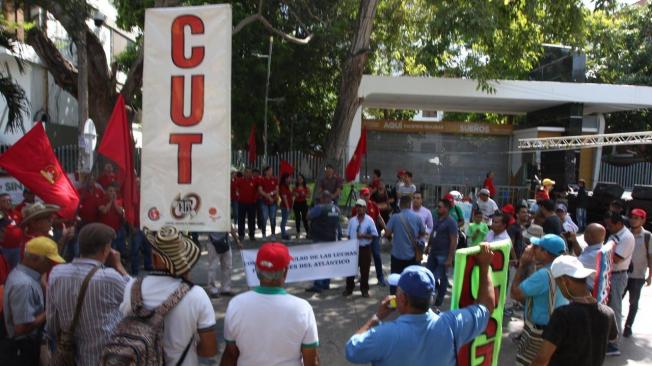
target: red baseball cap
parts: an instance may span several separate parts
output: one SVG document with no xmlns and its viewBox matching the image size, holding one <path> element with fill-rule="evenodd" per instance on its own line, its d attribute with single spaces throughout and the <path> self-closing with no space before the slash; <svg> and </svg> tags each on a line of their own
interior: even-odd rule
<svg viewBox="0 0 652 366">
<path fill-rule="evenodd" d="M 259 270 L 267 272 L 277 272 L 287 268 L 292 258 L 289 253 L 288 247 L 281 243 L 275 243 L 266 243 L 262 245 L 258 251 L 256 259 L 256 266 Z"/>
<path fill-rule="evenodd" d="M 362 188 L 360 191 L 361 196 L 369 195 L 370 194 L 370 190 L 367 188 Z"/>
<path fill-rule="evenodd" d="M 502 208 L 502 212 L 508 214 L 513 215 L 515 212 L 514 206 L 511 204 L 507 204 Z"/>
<path fill-rule="evenodd" d="M 640 217 L 645 220 L 647 217 L 646 211 L 645 211 L 642 209 L 636 208 L 631 210 L 630 215 L 634 215 Z"/>
<path fill-rule="evenodd" d="M 397 177 L 400 177 L 406 174 L 406 171 L 404 170 L 399 170 L 397 173 Z"/>
</svg>

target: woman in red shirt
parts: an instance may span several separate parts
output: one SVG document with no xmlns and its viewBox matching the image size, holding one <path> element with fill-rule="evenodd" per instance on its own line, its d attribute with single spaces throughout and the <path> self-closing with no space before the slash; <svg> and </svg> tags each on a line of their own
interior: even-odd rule
<svg viewBox="0 0 652 366">
<path fill-rule="evenodd" d="M 263 175 L 258 182 L 258 191 L 262 198 L 262 205 L 263 221 L 261 229 L 264 238 L 266 238 L 266 225 L 268 218 L 269 220 L 271 228 L 271 236 L 272 240 L 275 240 L 277 202 L 278 196 L 278 179 L 273 176 L 272 166 L 266 166 L 263 170 Z"/>
<path fill-rule="evenodd" d="M 281 237 L 285 240 L 289 240 L 290 238 L 288 234 L 286 234 L 286 226 L 288 219 L 289 214 L 289 210 L 293 207 L 293 201 L 292 192 L 289 185 L 291 179 L 288 173 L 284 173 L 281 177 L 279 183 L 279 193 L 281 200 Z"/>
<path fill-rule="evenodd" d="M 126 235 L 123 224 L 124 212 L 122 201 L 117 195 L 117 189 L 114 184 L 108 186 L 102 205 L 99 206 L 99 222 L 107 225 L 114 229 L 116 233 L 116 236 L 112 243 L 112 248 L 118 251 L 123 258 L 127 255 L 126 250 L 126 245 L 125 241 Z"/>
<path fill-rule="evenodd" d="M 293 209 L 296 223 L 297 234 L 297 238 L 300 238 L 300 228 L 302 220 L 307 236 L 309 231 L 307 215 L 308 207 L 307 202 L 307 198 L 310 195 L 310 191 L 306 184 L 305 177 L 301 174 L 299 174 L 296 179 L 296 183 L 292 192 L 292 195 L 294 199 Z"/>
</svg>

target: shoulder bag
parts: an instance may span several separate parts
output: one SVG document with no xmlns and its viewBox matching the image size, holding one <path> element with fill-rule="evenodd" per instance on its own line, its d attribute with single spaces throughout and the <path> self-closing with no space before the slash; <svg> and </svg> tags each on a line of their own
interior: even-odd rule
<svg viewBox="0 0 652 366">
<path fill-rule="evenodd" d="M 404 230 L 405 230 L 412 245 L 415 253 L 416 262 L 421 263 L 423 259 L 423 252 L 419 245 L 417 243 L 415 239 L 410 226 L 406 223 L 404 218 L 403 217 L 401 212 L 398 216 L 403 226 Z"/>
</svg>

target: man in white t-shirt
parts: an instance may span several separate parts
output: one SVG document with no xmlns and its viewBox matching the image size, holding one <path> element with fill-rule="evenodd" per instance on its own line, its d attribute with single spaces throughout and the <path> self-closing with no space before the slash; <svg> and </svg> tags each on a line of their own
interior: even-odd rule
<svg viewBox="0 0 652 366">
<path fill-rule="evenodd" d="M 175 307 L 166 314 L 164 321 L 163 347 L 165 351 L 165 365 L 179 365 L 190 366 L 199 364 L 198 357 L 214 357 L 217 353 L 217 340 L 215 314 L 209 297 L 201 286 L 193 286 L 189 281 L 190 271 L 200 257 L 200 250 L 194 242 L 182 234 L 175 228 L 171 226 L 164 226 L 155 234 L 149 232 L 146 236 L 153 248 L 152 257 L 155 271 L 143 278 L 141 288 L 144 306 L 148 309 L 153 309 L 159 306 L 179 288 L 183 282 L 192 286 Z M 131 313 L 131 289 L 135 280 L 131 280 L 125 287 L 124 296 L 120 309 L 125 316 Z"/>
<path fill-rule="evenodd" d="M 483 220 L 487 225 L 491 226 L 491 219 L 494 214 L 499 210 L 498 206 L 494 200 L 489 197 L 489 189 L 484 188 L 479 191 L 478 198 L 474 206 L 474 211 L 478 211 L 482 212 L 483 216 Z"/>
<path fill-rule="evenodd" d="M 376 226 L 372 218 L 366 214 L 366 201 L 363 199 L 358 199 L 355 205 L 356 215 L 348 220 L 348 235 L 350 239 L 357 239 L 359 246 L 358 263 L 360 270 L 360 289 L 363 297 L 369 297 L 369 284 L 368 284 L 371 261 L 371 244 L 373 239 L 378 237 Z M 355 276 L 349 276 L 346 281 L 346 288 L 343 293 L 344 297 L 352 294 L 355 286 Z"/>
<path fill-rule="evenodd" d="M 626 218 L 621 213 L 611 213 L 605 221 L 608 230 L 610 234 L 608 240 L 613 240 L 615 244 L 613 259 L 613 266 L 610 281 L 610 289 L 608 306 L 614 311 L 616 318 L 616 324 L 619 336 L 623 334 L 622 315 L 622 298 L 627 285 L 628 277 L 628 271 L 632 258 L 635 247 L 635 239 L 633 235 L 625 225 Z M 607 356 L 618 356 L 620 353 L 616 342 L 610 343 L 607 348 Z"/>
<path fill-rule="evenodd" d="M 314 366 L 319 364 L 318 348 L 319 344 L 316 322 L 312 308 L 307 301 L 289 294 L 284 289 L 289 264 L 292 259 L 286 246 L 280 243 L 266 243 L 261 246 L 256 256 L 256 271 L 261 285 L 253 290 L 234 297 L 228 305 L 225 317 L 224 334 L 226 345 L 220 366 L 256 366 L 260 365 L 273 366 Z"/>
</svg>

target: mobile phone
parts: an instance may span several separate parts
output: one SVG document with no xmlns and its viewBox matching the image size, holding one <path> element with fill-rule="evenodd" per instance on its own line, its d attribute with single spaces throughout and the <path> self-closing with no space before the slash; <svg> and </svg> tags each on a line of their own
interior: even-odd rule
<svg viewBox="0 0 652 366">
<path fill-rule="evenodd" d="M 391 296 L 389 303 L 387 304 L 388 308 L 392 309 L 396 309 L 397 307 L 397 303 L 396 296 Z"/>
</svg>

